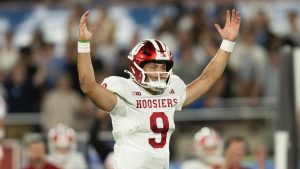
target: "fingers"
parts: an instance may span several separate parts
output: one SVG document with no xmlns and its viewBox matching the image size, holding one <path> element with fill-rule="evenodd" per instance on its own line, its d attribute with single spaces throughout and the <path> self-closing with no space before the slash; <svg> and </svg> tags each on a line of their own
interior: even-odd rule
<svg viewBox="0 0 300 169">
<path fill-rule="evenodd" d="M 241 19 L 239 11 L 237 11 L 236 16 L 236 18 L 235 23 L 239 25 L 240 25 L 241 21 Z"/>
<path fill-rule="evenodd" d="M 227 10 L 226 13 L 226 23 L 230 23 L 230 10 Z"/>
<path fill-rule="evenodd" d="M 80 22 L 81 25 L 85 24 L 87 20 L 88 15 L 89 17 L 90 11 L 86 11 L 82 16 Z"/>
<path fill-rule="evenodd" d="M 82 15 L 81 19 L 87 18 L 90 13 L 89 9 L 88 11 L 87 11 Z"/>
<path fill-rule="evenodd" d="M 232 11 L 228 10 L 226 12 L 226 23 L 234 23 L 239 24 L 241 19 L 240 16 L 240 15 L 239 11 L 238 11 L 234 9 L 230 10 Z"/>
<path fill-rule="evenodd" d="M 221 33 L 222 29 L 219 25 L 220 24 L 215 24 L 215 26 L 219 33 Z"/>
<path fill-rule="evenodd" d="M 230 21 L 233 22 L 235 21 L 236 15 L 236 10 L 234 9 L 232 9 L 231 13 L 231 17 Z"/>
</svg>

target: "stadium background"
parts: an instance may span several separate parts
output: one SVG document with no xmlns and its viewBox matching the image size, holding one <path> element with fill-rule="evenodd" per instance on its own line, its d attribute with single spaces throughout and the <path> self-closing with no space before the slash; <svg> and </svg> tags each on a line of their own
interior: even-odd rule
<svg viewBox="0 0 300 169">
<path fill-rule="evenodd" d="M 78 22 L 81 14 L 88 9 L 93 12 L 89 22 L 98 24 L 92 51 L 97 80 L 101 82 L 104 77 L 111 75 L 127 76 L 122 72 L 127 66 L 126 58 L 129 51 L 135 43 L 144 38 L 155 37 L 166 43 L 171 49 L 175 57 L 175 66 L 173 72 L 181 77 L 187 83 L 197 77 L 219 46 L 221 40 L 214 28 L 213 23 L 224 23 L 224 10 L 235 8 L 241 11 L 242 23 L 239 39 L 227 70 L 216 86 L 209 93 L 192 105 L 175 115 L 176 123 L 176 130 L 172 137 L 171 144 L 171 158 L 174 165 L 192 156 L 192 149 L 191 144 L 194 133 L 204 126 L 212 127 L 219 131 L 225 139 L 233 135 L 240 135 L 246 138 L 248 145 L 248 153 L 244 164 L 251 164 L 254 159 L 253 155 L 256 147 L 263 145 L 267 148 L 269 157 L 274 163 L 276 148 L 274 138 L 277 130 L 289 133 L 289 147 L 288 162 L 289 168 L 296 168 L 297 162 L 297 121 L 296 111 L 300 112 L 299 85 L 299 70 L 296 63 L 300 63 L 298 54 L 293 52 L 296 47 L 300 45 L 300 1 L 277 1 L 273 0 L 255 1 L 235 1 L 231 0 L 199 1 L 194 0 L 182 1 L 176 0 L 154 1 L 88 0 L 66 1 L 60 0 L 50 1 L 5 1 L 1 0 L 0 6 L 0 91 L 9 106 L 6 118 L 6 144 L 16 149 L 20 146 L 20 165 L 26 163 L 26 154 L 22 153 L 23 140 L 32 132 L 45 133 L 50 127 L 59 122 L 64 122 L 77 130 L 79 134 L 80 150 L 86 154 L 86 143 L 89 137 L 89 132 L 94 119 L 99 118 L 102 123 L 100 134 L 101 139 L 111 139 L 109 117 L 102 112 L 94 108 L 79 90 L 76 66 L 76 45 L 78 34 Z M 60 94 L 61 79 L 67 79 L 66 83 L 70 82 L 71 87 L 69 93 L 76 100 L 61 102 L 70 98 Z M 58 100 L 50 100 L 51 94 L 57 96 Z M 61 117 L 57 117 L 68 110 L 68 115 Z"/>
</svg>

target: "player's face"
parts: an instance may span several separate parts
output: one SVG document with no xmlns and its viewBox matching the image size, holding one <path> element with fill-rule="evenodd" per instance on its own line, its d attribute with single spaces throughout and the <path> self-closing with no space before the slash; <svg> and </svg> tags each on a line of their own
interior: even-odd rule
<svg viewBox="0 0 300 169">
<path fill-rule="evenodd" d="M 161 79 L 159 80 L 166 81 L 168 72 L 167 71 L 166 64 L 156 63 L 150 63 L 146 64 L 143 68 L 146 73 L 144 73 L 152 80 L 155 81 L 157 81 L 159 77 Z M 151 72 L 149 73 L 146 72 Z"/>
<path fill-rule="evenodd" d="M 28 148 L 28 155 L 31 162 L 34 163 L 42 162 L 44 160 L 45 154 L 45 147 L 44 143 L 40 142 L 33 142 L 35 143 L 31 143 Z"/>
<path fill-rule="evenodd" d="M 233 142 L 232 142 L 230 146 L 228 148 L 225 153 L 225 157 L 226 155 L 228 159 L 229 158 L 232 162 L 237 162 L 235 163 L 241 162 L 241 161 L 244 156 L 246 152 L 246 146 L 245 142 L 241 141 L 235 141 Z"/>
</svg>

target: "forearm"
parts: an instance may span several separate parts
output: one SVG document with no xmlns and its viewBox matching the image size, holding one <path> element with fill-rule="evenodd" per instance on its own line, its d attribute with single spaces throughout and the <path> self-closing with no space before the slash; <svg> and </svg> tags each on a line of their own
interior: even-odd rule
<svg viewBox="0 0 300 169">
<path fill-rule="evenodd" d="M 214 57 L 206 67 L 202 73 L 199 77 L 195 82 L 195 83 L 199 83 L 199 81 L 205 81 L 206 86 L 210 89 L 222 75 L 227 65 L 228 61 L 230 57 L 230 53 L 225 51 L 221 49 L 220 48 Z"/>
<path fill-rule="evenodd" d="M 87 94 L 92 91 L 93 87 L 97 86 L 96 84 L 94 72 L 92 65 L 90 53 L 78 53 L 77 67 L 78 67 L 79 80 L 80 86 L 82 90 L 85 94 Z"/>
</svg>

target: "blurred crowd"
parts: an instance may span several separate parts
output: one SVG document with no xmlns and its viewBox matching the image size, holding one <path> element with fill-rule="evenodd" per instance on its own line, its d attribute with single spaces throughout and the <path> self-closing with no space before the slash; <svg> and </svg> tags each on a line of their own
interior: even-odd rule
<svg viewBox="0 0 300 169">
<path fill-rule="evenodd" d="M 181 77 L 188 84 L 199 75 L 219 48 L 221 40 L 214 27 L 214 23 L 224 24 L 225 10 L 234 8 L 239 10 L 240 4 L 234 0 L 218 1 L 201 3 L 197 1 L 178 1 L 153 2 L 143 1 L 135 4 L 134 1 L 125 2 L 121 1 L 102 1 L 90 3 L 83 1 L 68 1 L 67 5 L 59 0 L 57 4 L 46 1 L 35 3 L 28 7 L 33 15 L 19 28 L 0 30 L 2 42 L 0 44 L 0 96 L 6 100 L 8 113 L 18 113 L 35 112 L 41 114 L 41 123 L 36 130 L 47 132 L 52 128 L 62 123 L 78 131 L 100 131 L 112 130 L 108 115 L 94 106 L 82 93 L 79 86 L 76 61 L 77 57 L 78 25 L 81 15 L 88 9 L 92 11 L 92 15 L 89 21 L 90 25 L 94 25 L 96 29 L 91 49 L 92 57 L 96 79 L 100 83 L 107 76 L 112 75 L 128 77 L 124 71 L 128 67 L 127 56 L 131 49 L 136 43 L 145 38 L 158 38 L 169 47 L 175 57 L 174 73 Z M 244 13 L 241 9 L 242 21 L 241 32 L 228 66 L 224 74 L 212 90 L 188 108 L 202 108 L 222 106 L 226 106 L 225 102 L 219 102 L 223 99 L 238 98 L 246 98 L 251 106 L 261 105 L 260 98 L 277 98 L 279 94 L 279 81 L 281 48 L 287 45 L 292 47 L 300 45 L 299 11 L 295 10 L 288 10 L 282 14 L 287 22 L 287 31 L 283 34 L 279 34 L 271 28 L 271 19 L 263 8 L 252 13 L 251 17 L 243 18 Z M 27 31 L 30 24 L 35 26 L 30 28 L 28 37 L 20 36 L 20 29 Z M 43 148 L 37 140 L 35 145 L 30 145 L 33 150 L 35 146 Z M 54 17 L 48 20 L 42 17 L 46 14 Z M 108 156 L 110 148 L 104 152 L 104 156 Z M 96 129 L 91 127 L 96 125 Z M 97 144 L 97 140 L 93 140 Z"/>
</svg>

